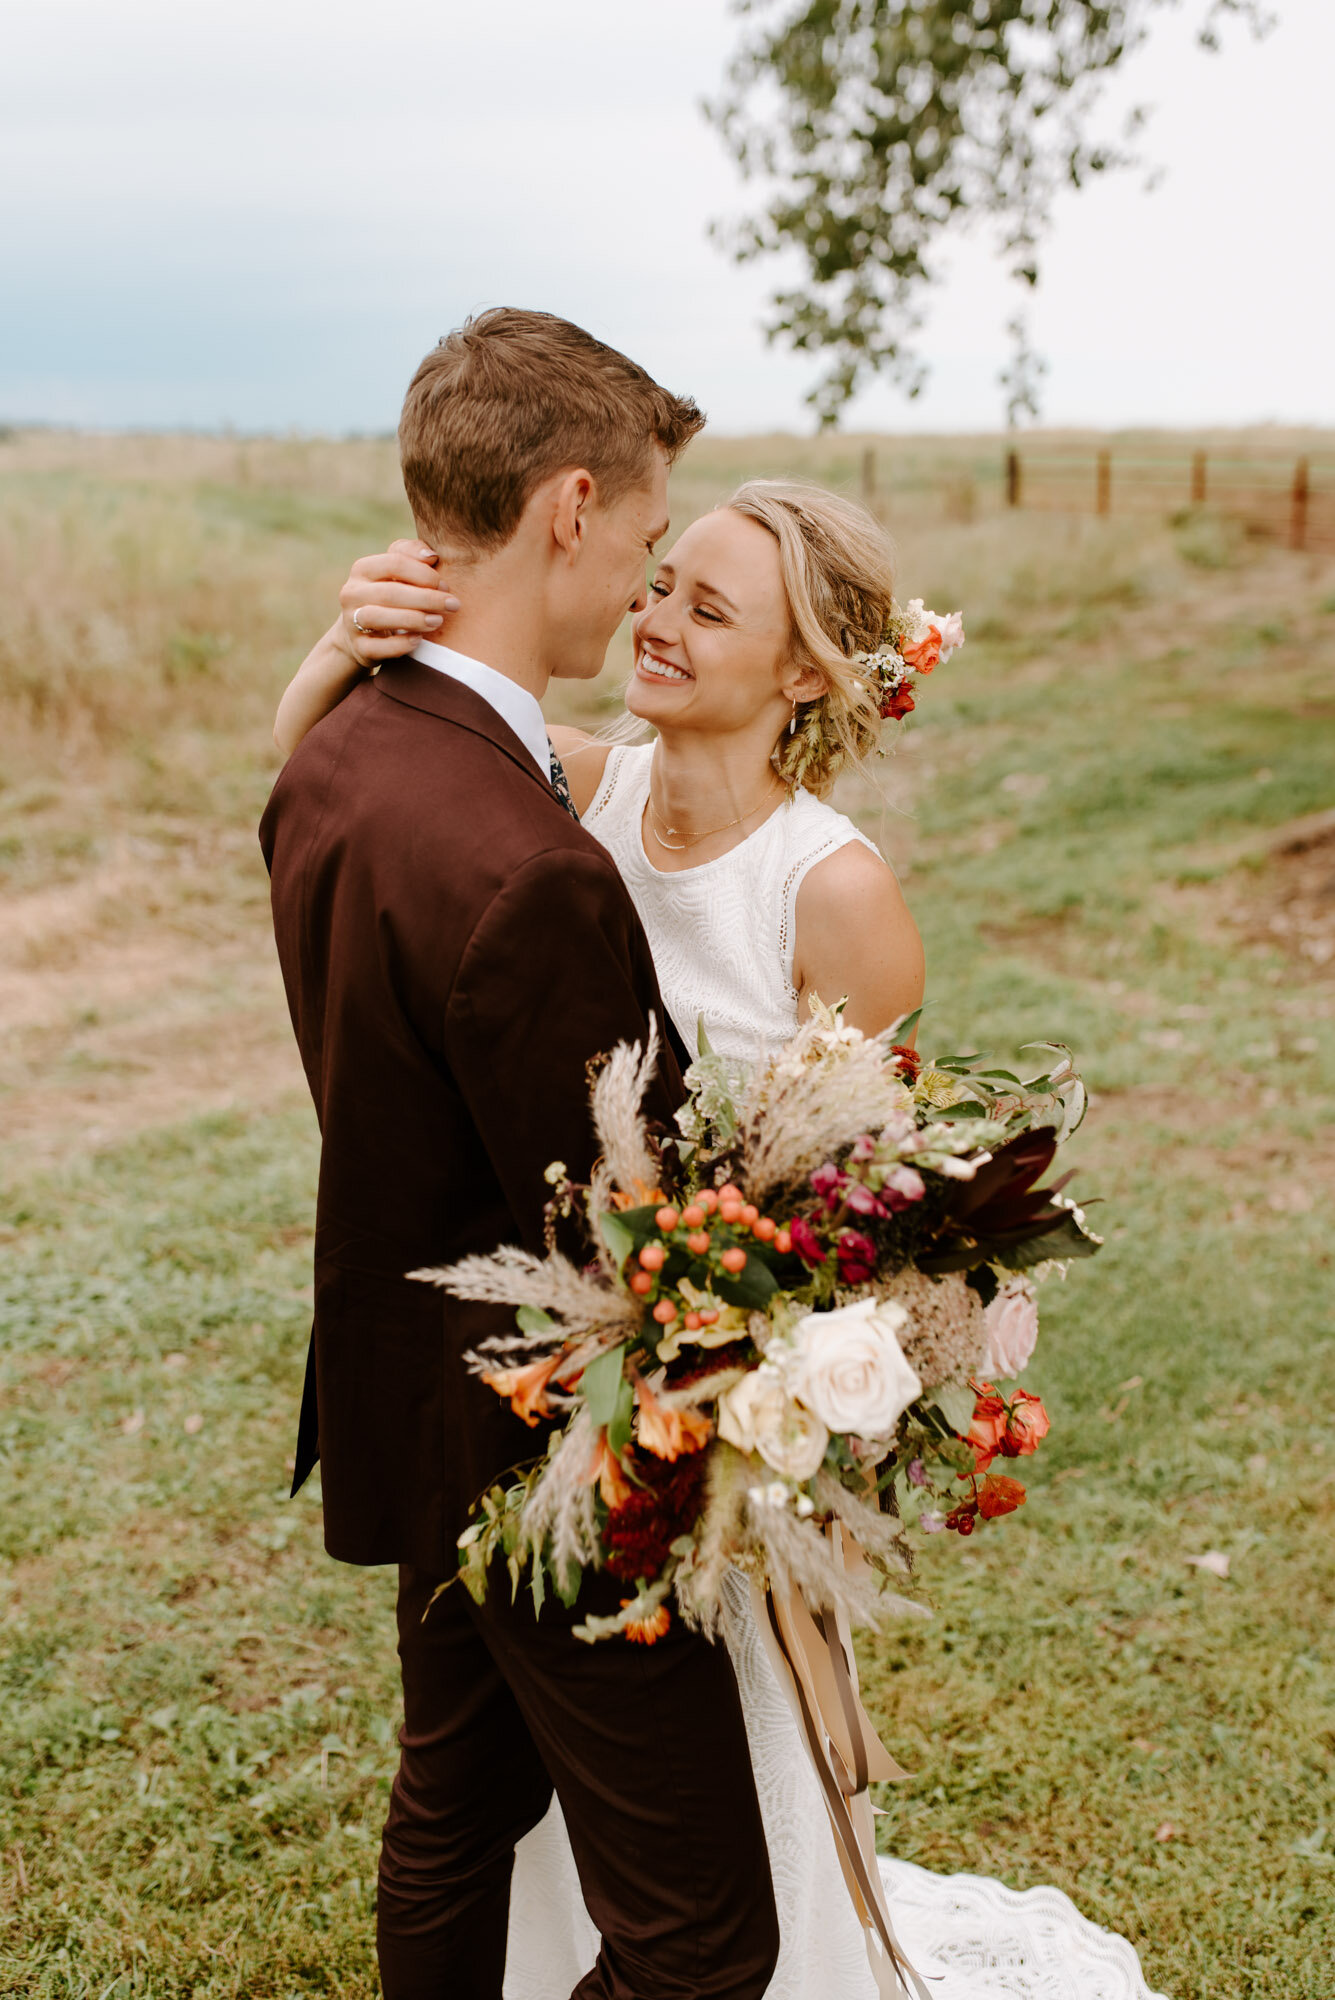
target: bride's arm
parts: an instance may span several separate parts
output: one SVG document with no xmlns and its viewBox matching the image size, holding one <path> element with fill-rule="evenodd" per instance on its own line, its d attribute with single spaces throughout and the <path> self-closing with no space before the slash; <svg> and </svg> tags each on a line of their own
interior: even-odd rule
<svg viewBox="0 0 1335 2000">
<path fill-rule="evenodd" d="M 797 896 L 794 974 L 804 1019 L 807 999 L 814 994 L 830 1005 L 847 997 L 844 1019 L 867 1034 L 877 1034 L 921 1005 L 925 986 L 925 961 L 920 937 L 891 868 L 861 843 L 850 843 L 810 869 Z"/>
<path fill-rule="evenodd" d="M 358 559 L 340 593 L 341 616 L 306 657 L 281 698 L 274 726 L 274 742 L 287 757 L 311 728 L 349 693 L 373 664 L 409 653 L 420 639 L 439 629 L 446 614 L 458 608 L 458 599 L 441 589 L 434 567 L 438 556 L 423 543 L 415 539 L 396 541 L 385 554 Z M 352 621 L 358 613 L 366 630 L 360 630 Z"/>
</svg>

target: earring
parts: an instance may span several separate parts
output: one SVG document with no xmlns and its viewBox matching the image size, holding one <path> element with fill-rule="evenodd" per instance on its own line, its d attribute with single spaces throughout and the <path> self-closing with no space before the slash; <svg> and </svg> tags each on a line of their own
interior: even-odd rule
<svg viewBox="0 0 1335 2000">
<path fill-rule="evenodd" d="M 795 697 L 791 698 L 792 706 L 792 710 L 788 734 L 791 736 L 795 733 L 796 721 L 796 709 L 797 703 Z"/>
</svg>

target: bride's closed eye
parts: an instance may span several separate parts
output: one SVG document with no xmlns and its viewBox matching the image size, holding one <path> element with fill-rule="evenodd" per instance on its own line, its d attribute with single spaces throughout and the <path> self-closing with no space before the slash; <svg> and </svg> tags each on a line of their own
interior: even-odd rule
<svg viewBox="0 0 1335 2000">
<path fill-rule="evenodd" d="M 718 624 L 725 622 L 721 614 L 708 605 L 697 604 L 691 607 L 694 614 L 704 622 Z M 655 578 L 649 587 L 650 592 L 660 599 L 671 595 L 671 586 Z"/>
</svg>

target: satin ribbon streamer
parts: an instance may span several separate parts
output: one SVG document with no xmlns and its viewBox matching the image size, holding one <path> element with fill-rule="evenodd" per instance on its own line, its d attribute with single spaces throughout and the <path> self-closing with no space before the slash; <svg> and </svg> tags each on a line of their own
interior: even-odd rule
<svg viewBox="0 0 1335 2000">
<path fill-rule="evenodd" d="M 793 1711 L 820 1784 L 844 1878 L 863 1931 L 870 1965 L 881 2000 L 931 2000 L 928 1990 L 908 1960 L 894 1932 L 875 1849 L 874 1812 L 868 1790 L 870 1781 L 899 1781 L 908 1775 L 883 1746 L 862 1705 L 847 1616 L 826 1609 L 813 1614 L 797 1592 L 779 1597 L 752 1584 L 753 1612 L 776 1674 Z M 836 1556 L 851 1573 L 865 1565 L 865 1558 L 836 1521 L 826 1529 Z"/>
</svg>

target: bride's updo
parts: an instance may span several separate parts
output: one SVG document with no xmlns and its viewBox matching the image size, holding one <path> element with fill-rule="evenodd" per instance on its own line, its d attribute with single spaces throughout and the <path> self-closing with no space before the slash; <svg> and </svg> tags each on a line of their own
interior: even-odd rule
<svg viewBox="0 0 1335 2000">
<path fill-rule="evenodd" d="M 797 706 L 794 731 L 781 734 L 772 761 L 791 790 L 800 785 L 818 797 L 827 794 L 844 764 L 865 759 L 879 746 L 882 726 L 877 694 L 860 673 L 856 655 L 878 649 L 893 607 L 894 551 L 888 534 L 865 508 L 812 484 L 777 480 L 753 480 L 741 485 L 726 505 L 770 531 L 777 542 L 790 620 L 794 663 L 819 671 L 826 689 L 819 697 Z"/>
</svg>

